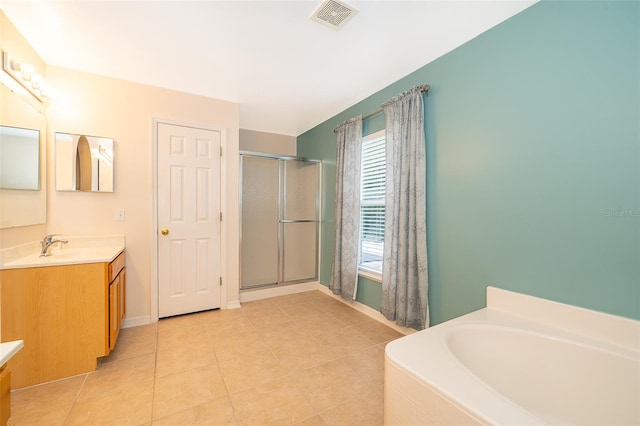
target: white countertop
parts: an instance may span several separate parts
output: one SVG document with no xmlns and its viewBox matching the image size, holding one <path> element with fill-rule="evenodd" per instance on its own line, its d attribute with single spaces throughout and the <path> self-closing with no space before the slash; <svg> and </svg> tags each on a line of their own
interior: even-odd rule
<svg viewBox="0 0 640 426">
<path fill-rule="evenodd" d="M 0 343 L 0 366 L 2 366 L 14 356 L 24 345 L 23 340 L 13 341 L 4 343 Z"/>
<path fill-rule="evenodd" d="M 0 251 L 0 269 L 11 269 L 52 266 L 92 263 L 107 263 L 115 259 L 125 248 L 125 236 L 73 237 L 61 236 L 60 239 L 67 240 L 67 244 L 57 243 L 49 249 L 49 255 L 45 257 L 40 257 L 40 245 L 38 241 L 5 249 Z"/>
</svg>

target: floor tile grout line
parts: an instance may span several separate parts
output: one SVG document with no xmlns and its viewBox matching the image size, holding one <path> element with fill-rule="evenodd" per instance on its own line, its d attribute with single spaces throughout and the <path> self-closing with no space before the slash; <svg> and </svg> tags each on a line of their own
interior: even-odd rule
<svg viewBox="0 0 640 426">
<path fill-rule="evenodd" d="M 154 420 L 154 410 L 156 393 L 157 365 L 159 332 L 159 328 L 156 326 L 155 333 L 155 349 L 153 379 L 153 384 L 152 391 L 150 416 L 149 423 L 152 424 Z"/>
<path fill-rule="evenodd" d="M 330 317 L 332 321 L 350 329 L 354 332 L 354 336 L 359 336 L 369 343 L 364 346 L 349 350 L 298 370 L 288 370 L 283 364 L 283 359 L 278 357 L 274 350 L 278 346 L 272 342 L 263 344 L 275 359 L 283 370 L 283 377 L 293 381 L 294 386 L 298 387 L 297 383 L 294 378 L 307 371 L 333 361 L 346 360 L 368 350 L 384 346 L 391 338 L 382 342 L 374 341 L 354 326 L 368 320 L 365 318 L 357 318 L 355 322 L 351 323 L 346 315 L 342 315 L 338 312 L 355 309 L 347 305 L 339 306 L 331 303 L 321 297 L 311 297 L 291 299 L 287 301 L 283 299 L 268 306 L 264 306 L 256 310 L 241 310 L 240 314 L 247 322 L 259 340 L 266 329 L 260 329 L 256 326 L 260 320 L 260 312 L 277 310 L 289 324 L 296 325 L 302 325 L 304 318 L 308 320 L 309 316 L 295 315 L 285 307 L 295 307 L 304 303 L 314 307 L 311 317 L 317 315 L 321 317 Z M 232 402 L 228 384 L 223 375 L 218 354 L 214 343 L 215 337 L 207 330 L 214 324 L 210 322 L 214 316 L 203 316 L 190 322 L 169 327 L 166 329 L 194 326 L 201 326 L 202 332 L 199 339 L 206 339 L 214 357 L 214 364 L 221 376 L 225 392 L 225 396 L 231 404 L 235 421 L 240 424 L 236 406 Z M 150 422 L 160 419 L 154 419 L 156 391 L 158 368 L 159 341 L 162 328 L 158 325 L 152 330 L 155 337 L 155 348 L 153 359 L 153 389 L 151 402 Z M 73 400 L 73 404 L 67 413 L 64 421 L 68 422 L 77 401 L 88 379 L 88 374 L 85 374 L 82 383 Z M 313 408 L 313 415 L 297 420 L 298 423 L 317 415 L 324 422 L 321 413 L 339 406 L 357 396 L 351 397 L 319 412 Z M 319 334 L 307 329 L 304 335 L 322 347 L 330 347 L 330 344 L 323 344 Z M 120 361 L 151 354 L 150 352 L 104 362 L 106 363 Z M 365 384 L 366 393 L 381 385 Z M 304 396 L 304 400 L 313 407 L 309 400 L 309 395 L 297 389 Z M 274 322 L 275 329 L 282 323 Z M 357 372 L 357 376 L 361 376 L 362 372 Z"/>
<path fill-rule="evenodd" d="M 317 368 L 325 364 L 345 358 L 345 359 L 351 354 L 344 354 L 333 359 L 327 360 L 304 369 L 291 372 L 286 371 L 292 381 L 294 377 L 312 369 Z M 325 419 L 321 415 L 322 413 L 331 409 L 339 406 L 343 403 L 348 401 L 344 401 L 335 405 L 336 406 L 327 407 L 326 409 L 319 411 L 315 409 L 313 403 L 309 399 L 308 395 L 304 392 L 302 392 L 298 387 L 298 390 L 303 396 L 307 402 L 313 410 L 314 414 L 308 417 L 309 418 L 316 416 L 319 416 L 324 423 L 326 423 Z M 324 346 L 312 333 L 309 333 L 312 339 L 318 343 L 319 345 Z M 294 387 L 295 385 L 297 389 L 296 381 L 293 381 Z M 375 345 L 369 346 L 367 348 L 375 346 Z M 351 399 L 355 398 L 355 396 L 352 398 Z"/>
<path fill-rule="evenodd" d="M 220 375 L 220 377 L 224 385 L 225 389 L 225 395 L 230 404 L 232 408 L 235 422 L 238 424 L 238 418 L 237 414 L 236 409 L 232 401 L 227 382 L 224 378 L 217 354 L 215 352 L 215 346 L 212 338 L 208 332 L 204 334 L 206 334 L 210 344 L 213 352 L 216 367 Z"/>
<path fill-rule="evenodd" d="M 64 419 L 62 423 L 64 425 L 66 425 L 77 402 L 80 394 L 87 381 L 89 373 L 85 373 L 84 375 L 84 379 L 75 396 L 73 399 L 71 406 Z"/>
</svg>

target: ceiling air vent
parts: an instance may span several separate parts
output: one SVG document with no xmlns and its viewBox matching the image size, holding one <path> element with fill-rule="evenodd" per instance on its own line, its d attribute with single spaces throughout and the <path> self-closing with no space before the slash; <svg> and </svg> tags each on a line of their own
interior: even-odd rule
<svg viewBox="0 0 640 426">
<path fill-rule="evenodd" d="M 351 18 L 357 14 L 358 10 L 351 6 L 339 0 L 326 0 L 320 5 L 310 17 L 310 19 L 330 28 L 337 31 L 343 27 Z"/>
</svg>

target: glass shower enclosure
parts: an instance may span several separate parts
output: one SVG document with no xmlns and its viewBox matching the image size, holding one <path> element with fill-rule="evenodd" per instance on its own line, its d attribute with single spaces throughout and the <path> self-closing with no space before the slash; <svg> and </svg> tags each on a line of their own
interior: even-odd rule
<svg viewBox="0 0 640 426">
<path fill-rule="evenodd" d="M 246 290 L 318 280 L 318 264 L 319 203 L 320 161 L 296 157 L 278 156 L 246 152 L 240 152 L 241 186 L 241 227 L 240 290 Z"/>
</svg>

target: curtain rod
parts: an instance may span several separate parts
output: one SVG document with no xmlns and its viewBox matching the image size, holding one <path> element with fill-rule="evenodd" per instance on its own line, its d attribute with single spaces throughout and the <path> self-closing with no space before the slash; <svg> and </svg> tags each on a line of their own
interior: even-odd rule
<svg viewBox="0 0 640 426">
<path fill-rule="evenodd" d="M 362 117 L 362 121 L 363 120 L 370 118 L 379 114 L 383 112 L 382 108 L 379 109 Z M 427 92 L 427 94 L 430 87 L 430 85 L 429 84 L 425 84 L 421 86 L 419 86 L 419 90 L 422 92 Z M 337 127 L 332 131 L 337 134 Z"/>
</svg>

